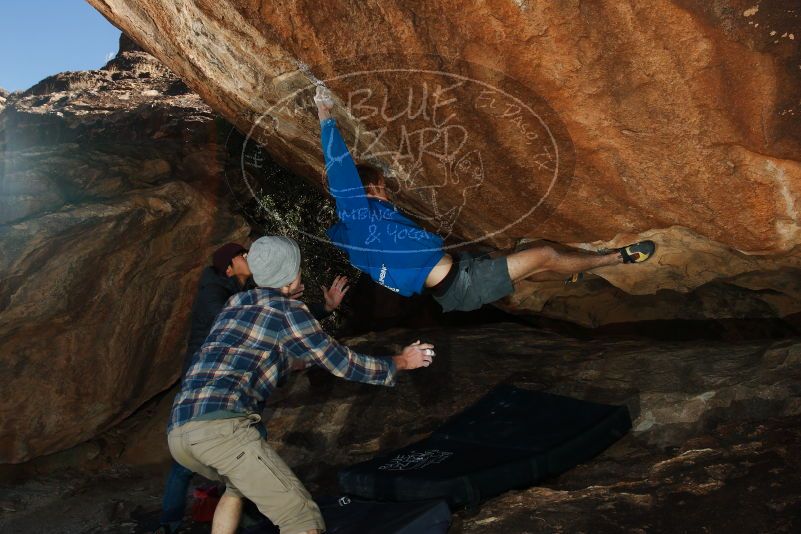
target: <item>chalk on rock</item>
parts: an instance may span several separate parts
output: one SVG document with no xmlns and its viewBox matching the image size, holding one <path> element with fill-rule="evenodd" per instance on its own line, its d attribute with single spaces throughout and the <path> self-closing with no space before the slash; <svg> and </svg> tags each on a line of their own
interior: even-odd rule
<svg viewBox="0 0 801 534">
<path fill-rule="evenodd" d="M 320 81 L 320 85 L 317 85 L 316 94 L 315 92 L 314 100 L 316 104 L 321 104 L 329 108 L 334 106 L 333 96 L 330 90 L 324 85 Z"/>
</svg>

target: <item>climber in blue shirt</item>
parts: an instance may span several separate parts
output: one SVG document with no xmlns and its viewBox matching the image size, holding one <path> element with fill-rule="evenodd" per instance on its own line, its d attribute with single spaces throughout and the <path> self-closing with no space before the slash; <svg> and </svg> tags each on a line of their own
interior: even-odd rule
<svg viewBox="0 0 801 534">
<path fill-rule="evenodd" d="M 535 246 L 509 255 L 494 258 L 478 257 L 463 253 L 456 258 L 443 251 L 443 238 L 428 231 L 401 213 L 389 200 L 383 173 L 375 167 L 355 164 L 331 114 L 335 102 L 327 88 L 318 85 L 315 101 L 321 125 L 321 138 L 329 190 L 335 201 L 339 221 L 327 231 L 333 244 L 347 253 L 351 263 L 382 286 L 406 297 L 429 291 L 445 310 L 471 311 L 514 292 L 514 283 L 525 278 L 535 281 L 562 280 L 569 275 L 574 282 L 580 273 L 599 267 L 618 264 L 643 262 L 653 255 L 655 248 L 653 241 L 643 241 L 622 248 L 608 250 L 601 254 L 581 251 L 558 251 L 549 245 Z"/>
</svg>

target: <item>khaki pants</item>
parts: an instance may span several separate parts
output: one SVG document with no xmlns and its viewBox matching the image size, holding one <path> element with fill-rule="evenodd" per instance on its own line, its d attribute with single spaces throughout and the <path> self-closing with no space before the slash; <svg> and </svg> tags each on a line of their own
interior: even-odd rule
<svg viewBox="0 0 801 534">
<path fill-rule="evenodd" d="M 169 448 L 173 457 L 179 464 L 211 480 L 223 481 L 226 485 L 226 494 L 246 497 L 255 503 L 260 511 L 279 527 L 281 534 L 295 534 L 315 529 L 324 530 L 325 526 L 319 509 L 307 491 L 285 463 L 260 435 L 254 426 L 260 419 L 259 415 L 252 414 L 246 417 L 215 420 L 191 421 L 172 430 L 168 435 Z"/>
</svg>

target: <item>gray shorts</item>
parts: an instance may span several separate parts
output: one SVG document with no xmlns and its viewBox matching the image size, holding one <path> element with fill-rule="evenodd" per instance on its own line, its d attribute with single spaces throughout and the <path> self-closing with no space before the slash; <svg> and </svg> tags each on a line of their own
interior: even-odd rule
<svg viewBox="0 0 801 534">
<path fill-rule="evenodd" d="M 480 308 L 482 305 L 496 301 L 513 292 L 514 288 L 508 271 L 507 258 L 501 257 L 493 259 L 486 257 L 475 257 L 466 253 L 460 253 L 458 259 L 454 257 L 454 264 L 452 269 L 457 269 L 455 275 L 441 292 L 434 291 L 434 298 L 442 307 L 444 312 L 455 311 L 470 311 Z"/>
</svg>

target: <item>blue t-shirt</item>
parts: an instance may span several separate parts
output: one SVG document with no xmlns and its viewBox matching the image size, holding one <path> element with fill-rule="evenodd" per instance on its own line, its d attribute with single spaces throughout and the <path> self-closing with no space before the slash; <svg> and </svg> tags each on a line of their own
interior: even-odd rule
<svg viewBox="0 0 801 534">
<path fill-rule="evenodd" d="M 371 276 L 377 283 L 403 296 L 409 296 L 422 292 L 428 274 L 444 255 L 441 237 L 425 230 L 413 221 L 399 212 L 395 206 L 389 202 L 367 197 L 355 165 L 334 120 L 330 118 L 322 122 L 321 137 L 330 194 L 335 198 L 339 222 L 327 230 L 334 245 L 346 252 L 353 266 Z"/>
</svg>

